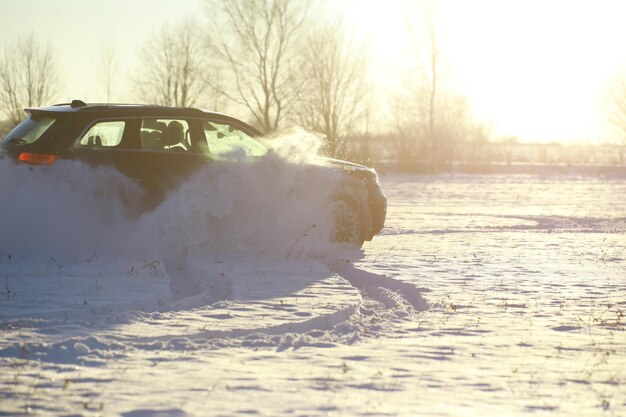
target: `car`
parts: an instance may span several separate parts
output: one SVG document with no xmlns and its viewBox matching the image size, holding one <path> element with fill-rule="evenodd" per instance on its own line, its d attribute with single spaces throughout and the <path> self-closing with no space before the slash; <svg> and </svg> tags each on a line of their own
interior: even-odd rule
<svg viewBox="0 0 626 417">
<path fill-rule="evenodd" d="M 200 109 L 147 105 L 85 103 L 79 99 L 68 103 L 58 104 L 47 107 L 24 109 L 28 117 L 7 134 L 0 144 L 0 152 L 17 163 L 37 165 L 49 165 L 64 159 L 83 161 L 91 165 L 112 165 L 123 174 L 138 182 L 146 191 L 146 201 L 141 205 L 144 212 L 154 209 L 187 178 L 202 167 L 215 161 L 228 160 L 227 156 L 237 153 L 252 161 L 262 158 L 270 151 L 263 141 L 263 135 L 253 127 L 233 117 Z M 363 193 L 350 193 L 340 189 L 333 193 L 331 214 L 332 220 L 331 240 L 360 246 L 366 240 L 370 240 L 383 228 L 386 216 L 387 200 L 374 169 L 341 160 L 317 157 L 316 165 L 345 173 L 347 177 L 362 184 Z"/>
</svg>

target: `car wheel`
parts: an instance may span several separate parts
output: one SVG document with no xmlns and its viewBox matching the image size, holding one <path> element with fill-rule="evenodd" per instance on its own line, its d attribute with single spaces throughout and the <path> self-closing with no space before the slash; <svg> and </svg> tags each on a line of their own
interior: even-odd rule
<svg viewBox="0 0 626 417">
<path fill-rule="evenodd" d="M 361 225 L 359 213 L 355 207 L 346 201 L 338 201 L 334 203 L 332 215 L 332 226 L 330 238 L 332 242 L 347 243 L 359 246 L 361 246 L 363 242 L 361 235 Z"/>
</svg>

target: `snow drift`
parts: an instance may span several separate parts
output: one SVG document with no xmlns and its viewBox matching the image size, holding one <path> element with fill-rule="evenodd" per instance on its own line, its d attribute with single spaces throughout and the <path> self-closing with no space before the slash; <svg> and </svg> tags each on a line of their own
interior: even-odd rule
<svg viewBox="0 0 626 417">
<path fill-rule="evenodd" d="M 329 215 L 327 211 L 330 195 L 347 180 L 342 173 L 324 169 L 311 163 L 317 144 L 315 136 L 299 133 L 286 138 L 277 138 L 274 152 L 256 163 L 212 163 L 189 178 L 156 209 L 133 222 L 128 216 L 142 200 L 143 189 L 110 167 L 90 167 L 76 161 L 62 161 L 50 167 L 15 166 L 7 160 L 0 161 L 0 188 L 4 195 L 1 201 L 0 246 L 3 250 L 70 251 L 88 248 L 92 250 L 178 252 L 192 248 L 221 247 L 252 247 L 287 252 L 296 244 L 310 243 L 312 247 L 328 239 L 323 234 L 328 228 Z"/>
</svg>

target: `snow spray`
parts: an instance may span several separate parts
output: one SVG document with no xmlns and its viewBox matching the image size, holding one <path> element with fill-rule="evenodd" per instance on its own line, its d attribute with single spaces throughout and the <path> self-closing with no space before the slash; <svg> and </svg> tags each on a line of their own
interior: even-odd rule
<svg viewBox="0 0 626 417">
<path fill-rule="evenodd" d="M 346 179 L 344 174 L 312 163 L 321 142 L 317 136 L 299 130 L 269 139 L 273 150 L 257 162 L 212 162 L 188 178 L 155 209 L 136 218 L 129 215 L 141 202 L 145 192 L 139 185 L 110 167 L 92 167 L 77 161 L 60 161 L 49 167 L 34 167 L 15 164 L 8 160 L 0 159 L 0 189 L 3 195 L 0 201 L 0 249 L 4 251 L 16 249 L 38 251 L 108 250 L 165 253 L 210 248 L 255 248 L 282 253 L 286 256 L 316 248 L 327 243 L 331 217 L 328 208 L 331 197 Z"/>
</svg>

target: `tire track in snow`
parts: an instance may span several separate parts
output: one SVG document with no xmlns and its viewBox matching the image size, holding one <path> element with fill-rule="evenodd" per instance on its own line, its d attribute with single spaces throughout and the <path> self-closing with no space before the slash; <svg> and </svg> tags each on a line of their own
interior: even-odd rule
<svg viewBox="0 0 626 417">
<path fill-rule="evenodd" d="M 355 267 L 351 258 L 333 257 L 326 258 L 322 257 L 319 261 L 323 264 L 330 270 L 335 272 L 350 282 L 350 284 L 356 288 L 366 296 L 381 303 L 387 308 L 392 308 L 404 305 L 419 311 L 426 311 L 429 307 L 427 302 L 422 295 L 422 290 L 410 283 L 405 282 L 383 275 L 371 272 Z"/>
</svg>

